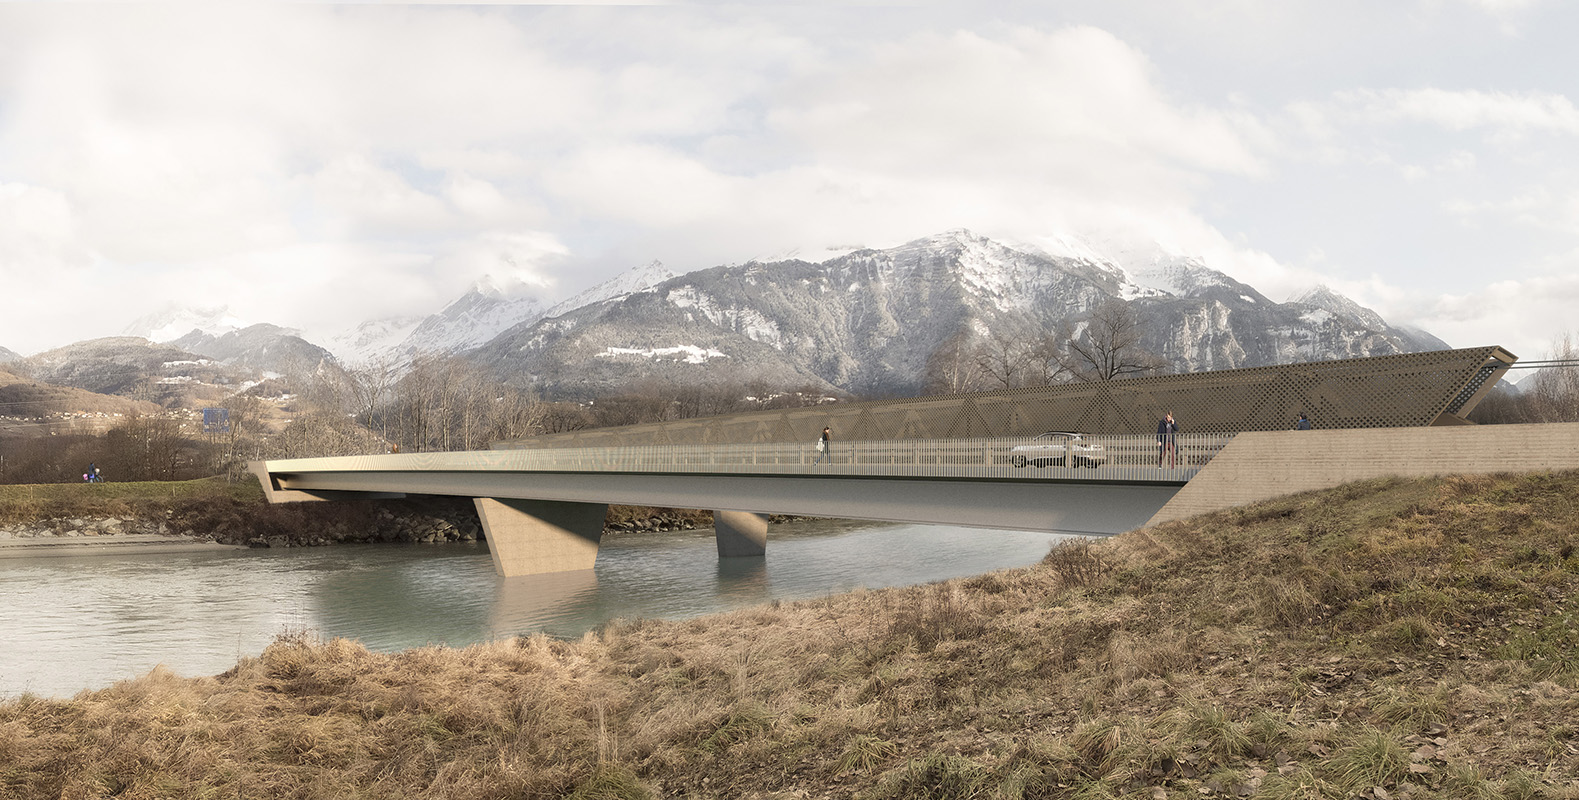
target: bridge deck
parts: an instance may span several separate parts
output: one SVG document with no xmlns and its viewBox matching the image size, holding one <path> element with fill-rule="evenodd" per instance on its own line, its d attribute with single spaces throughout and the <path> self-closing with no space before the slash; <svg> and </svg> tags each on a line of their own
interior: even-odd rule
<svg viewBox="0 0 1579 800">
<path fill-rule="evenodd" d="M 711 475 L 834 476 L 898 478 L 948 478 L 999 481 L 1134 483 L 1180 484 L 1188 480 L 1233 438 L 1230 434 L 1177 435 L 1177 457 L 1159 470 L 1159 444 L 1155 436 L 1086 436 L 1075 446 L 1024 437 L 963 439 L 834 442 L 826 459 L 810 445 L 776 443 L 610 447 L 418 453 L 266 461 L 268 472 L 276 476 L 350 472 L 380 473 L 403 472 L 495 473 L 506 472 L 647 473 Z"/>
<path fill-rule="evenodd" d="M 1115 534 L 1138 527 L 1155 515 L 1230 438 L 1221 435 L 1177 437 L 1177 460 L 1160 469 L 1156 437 L 1087 437 L 1078 447 L 1024 439 L 991 439 L 836 443 L 820 464 L 814 448 L 782 444 L 661 446 L 548 450 L 507 450 L 338 457 L 260 462 L 255 466 L 272 501 L 425 494 L 475 497 L 490 537 L 509 528 L 516 540 L 534 542 L 532 553 L 572 552 L 547 567 L 545 558 L 521 557 L 522 567 L 498 562 L 502 575 L 555 570 L 596 555 L 595 534 L 584 519 L 570 535 L 557 519 L 583 518 L 574 508 L 617 504 L 704 509 L 755 514 L 782 514 L 1090 534 Z M 720 552 L 747 545 L 727 541 L 720 531 Z"/>
</svg>

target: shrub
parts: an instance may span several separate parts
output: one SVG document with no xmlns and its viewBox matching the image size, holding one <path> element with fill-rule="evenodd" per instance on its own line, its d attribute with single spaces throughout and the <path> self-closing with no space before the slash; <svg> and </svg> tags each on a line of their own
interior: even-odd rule
<svg viewBox="0 0 1579 800">
<path fill-rule="evenodd" d="M 1112 572 L 1113 566 L 1091 540 L 1083 538 L 1066 539 L 1053 547 L 1041 563 L 1052 570 L 1064 587 L 1089 587 L 1099 582 Z"/>
</svg>

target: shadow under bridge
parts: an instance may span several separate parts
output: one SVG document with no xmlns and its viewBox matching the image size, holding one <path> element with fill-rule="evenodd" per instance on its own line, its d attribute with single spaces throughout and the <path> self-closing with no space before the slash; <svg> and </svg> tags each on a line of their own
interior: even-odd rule
<svg viewBox="0 0 1579 800">
<path fill-rule="evenodd" d="M 595 562 L 608 504 L 713 510 L 720 557 L 764 556 L 768 515 L 775 514 L 1100 535 L 1120 533 L 1146 524 L 1231 437 L 1226 435 L 1177 436 L 1177 461 L 1158 466 L 1159 446 L 1154 436 L 1090 436 L 1067 451 L 1025 438 L 836 442 L 826 456 L 804 446 L 778 443 L 470 451 L 261 461 L 252 463 L 271 502 L 397 497 L 409 494 L 473 497 L 498 573 L 506 577 L 592 568 Z"/>
</svg>

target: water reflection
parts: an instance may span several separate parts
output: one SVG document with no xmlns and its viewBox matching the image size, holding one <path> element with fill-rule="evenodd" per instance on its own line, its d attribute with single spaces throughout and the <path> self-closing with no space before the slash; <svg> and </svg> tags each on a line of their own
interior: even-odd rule
<svg viewBox="0 0 1579 800">
<path fill-rule="evenodd" d="M 561 635 L 574 635 L 574 621 L 585 615 L 586 610 L 596 606 L 598 585 L 596 569 L 560 573 L 496 579 L 489 624 L 489 638 L 498 638 L 535 630 Z"/>
<path fill-rule="evenodd" d="M 733 606 L 753 605 L 767 602 L 772 599 L 772 595 L 767 564 L 767 557 L 720 558 L 717 562 L 713 594 Z"/>
<path fill-rule="evenodd" d="M 309 629 L 322 636 L 355 638 L 374 650 L 389 651 L 430 644 L 456 645 L 537 632 L 573 638 L 612 618 L 683 618 L 768 602 L 822 596 L 854 589 L 921 583 L 1035 563 L 1060 536 L 1036 533 L 829 521 L 771 526 L 766 557 L 719 559 L 711 530 L 606 536 L 594 571 L 500 579 L 484 544 L 342 546 L 325 548 L 0 560 L 0 698 L 28 691 L 56 697 L 143 674 L 162 663 L 182 675 L 218 674 L 241 658 L 258 653 L 281 631 Z"/>
</svg>

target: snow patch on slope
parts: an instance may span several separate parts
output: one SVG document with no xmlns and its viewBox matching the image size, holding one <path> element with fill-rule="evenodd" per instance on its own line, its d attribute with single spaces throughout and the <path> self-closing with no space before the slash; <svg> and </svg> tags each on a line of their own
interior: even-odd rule
<svg viewBox="0 0 1579 800">
<path fill-rule="evenodd" d="M 667 360 L 693 364 L 702 364 L 714 358 L 729 358 L 726 354 L 714 349 L 700 347 L 693 345 L 677 345 L 677 346 L 658 348 L 634 348 L 608 347 L 602 352 L 595 354 L 599 358 L 637 357 L 652 360 Z"/>
<path fill-rule="evenodd" d="M 692 286 L 687 285 L 670 290 L 665 297 L 670 303 L 679 308 L 696 310 L 711 323 L 782 351 L 785 345 L 782 331 L 778 323 L 770 319 L 756 309 L 721 306 L 714 298 Z"/>
</svg>

